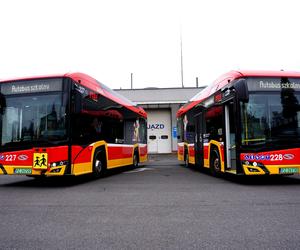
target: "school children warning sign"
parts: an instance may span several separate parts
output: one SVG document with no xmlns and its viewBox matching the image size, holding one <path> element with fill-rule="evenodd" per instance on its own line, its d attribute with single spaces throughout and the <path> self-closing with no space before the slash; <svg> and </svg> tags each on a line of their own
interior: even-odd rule
<svg viewBox="0 0 300 250">
<path fill-rule="evenodd" d="M 39 170 L 47 169 L 48 163 L 48 154 L 46 153 L 34 153 L 33 158 L 33 168 Z"/>
</svg>

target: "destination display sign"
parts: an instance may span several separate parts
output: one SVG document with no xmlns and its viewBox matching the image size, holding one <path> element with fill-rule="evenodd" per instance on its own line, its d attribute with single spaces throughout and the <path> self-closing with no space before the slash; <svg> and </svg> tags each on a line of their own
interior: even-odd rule
<svg viewBox="0 0 300 250">
<path fill-rule="evenodd" d="M 300 91 L 300 79 L 298 78 L 250 78 L 247 80 L 248 86 L 248 90 L 251 91 L 275 91 L 287 89 L 293 89 L 296 91 Z"/>
<path fill-rule="evenodd" d="M 1 93 L 5 95 L 24 94 L 35 93 L 46 92 L 61 91 L 62 89 L 62 83 L 63 79 L 59 78 L 55 79 L 44 79 L 32 80 L 16 82 L 6 83 L 1 84 L 0 89 Z"/>
</svg>

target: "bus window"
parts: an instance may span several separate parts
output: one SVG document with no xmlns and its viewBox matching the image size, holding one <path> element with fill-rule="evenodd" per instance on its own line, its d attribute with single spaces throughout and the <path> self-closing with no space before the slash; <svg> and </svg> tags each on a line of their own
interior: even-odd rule
<svg viewBox="0 0 300 250">
<path fill-rule="evenodd" d="M 182 142 L 184 138 L 183 137 L 183 122 L 181 117 L 177 118 L 177 142 Z"/>
<path fill-rule="evenodd" d="M 140 117 L 139 124 L 140 124 L 139 131 L 139 142 L 146 144 L 147 144 L 147 124 L 145 119 L 141 118 Z"/>
<path fill-rule="evenodd" d="M 213 107 L 209 108 L 205 114 L 206 130 L 207 136 L 209 140 L 215 140 L 220 142 L 223 141 L 223 110 L 222 106 L 215 106 L 217 107 Z"/>
<path fill-rule="evenodd" d="M 124 123 L 123 119 L 122 110 L 119 111 L 119 105 L 112 101 L 104 97 L 99 97 L 90 90 L 85 89 L 85 91 L 75 91 L 75 98 L 76 102 L 74 103 L 76 112 L 73 116 L 74 116 L 74 125 L 73 129 L 74 139 L 76 141 L 80 144 L 81 143 L 85 144 L 100 140 L 104 140 L 110 143 L 115 143 L 116 139 L 124 141 Z"/>
<path fill-rule="evenodd" d="M 183 120 L 184 128 L 184 139 L 189 143 L 194 143 L 195 139 L 195 123 L 193 115 L 194 114 L 190 112 L 185 116 Z"/>
</svg>

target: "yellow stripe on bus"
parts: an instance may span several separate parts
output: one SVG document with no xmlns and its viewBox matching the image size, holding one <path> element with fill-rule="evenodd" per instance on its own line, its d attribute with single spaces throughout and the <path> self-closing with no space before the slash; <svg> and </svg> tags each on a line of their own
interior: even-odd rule
<svg viewBox="0 0 300 250">
<path fill-rule="evenodd" d="M 107 169 L 110 169 L 124 166 L 128 165 L 132 165 L 133 163 L 133 158 L 124 158 L 122 159 L 108 160 L 107 167 Z"/>
<path fill-rule="evenodd" d="M 87 174 L 92 172 L 92 163 L 90 162 L 86 162 L 88 163 L 82 163 L 74 164 L 73 167 L 73 173 L 74 175 L 78 175 Z"/>
<path fill-rule="evenodd" d="M 143 163 L 141 162 L 146 162 L 148 158 L 146 154 L 145 156 L 140 156 L 140 162 Z"/>
</svg>

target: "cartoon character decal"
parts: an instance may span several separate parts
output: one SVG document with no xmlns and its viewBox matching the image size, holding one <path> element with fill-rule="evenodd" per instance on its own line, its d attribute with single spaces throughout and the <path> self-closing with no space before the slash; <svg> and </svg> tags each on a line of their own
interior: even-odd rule
<svg viewBox="0 0 300 250">
<path fill-rule="evenodd" d="M 133 141 L 135 142 L 139 142 L 139 126 L 140 128 L 139 120 L 136 120 L 133 125 L 134 127 Z"/>
</svg>

